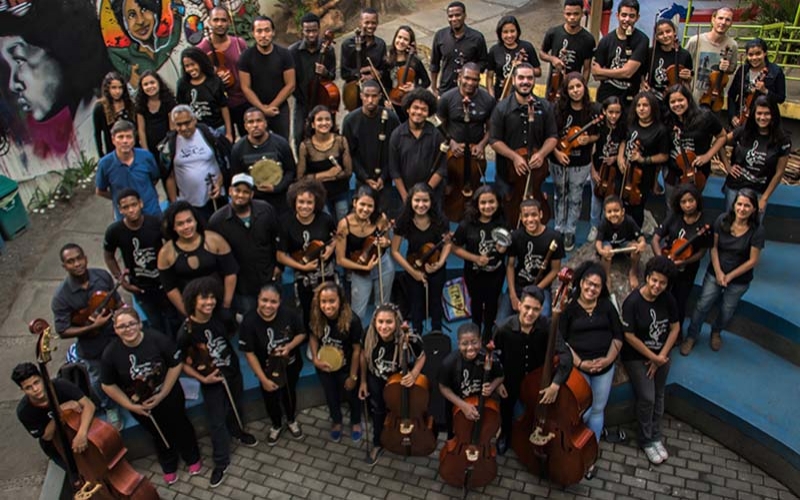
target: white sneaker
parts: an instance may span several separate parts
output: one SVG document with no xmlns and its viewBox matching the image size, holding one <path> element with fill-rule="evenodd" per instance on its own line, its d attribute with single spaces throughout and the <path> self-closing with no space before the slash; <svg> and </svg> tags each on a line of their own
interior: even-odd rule
<svg viewBox="0 0 800 500">
<path fill-rule="evenodd" d="M 290 433 L 294 439 L 299 439 L 303 437 L 303 433 L 299 425 L 296 421 L 292 422 L 289 422 L 287 425 L 288 428 Z"/>
<path fill-rule="evenodd" d="M 662 460 L 662 462 L 667 460 L 669 458 L 669 454 L 662 441 L 657 441 L 653 443 L 653 446 L 660 456 Z"/>
<path fill-rule="evenodd" d="M 655 444 L 651 444 L 644 447 L 644 451 L 647 457 L 650 462 L 656 465 L 660 464 L 664 461 L 661 456 L 656 449 Z"/>
<path fill-rule="evenodd" d="M 124 423 L 121 418 L 118 409 L 114 408 L 105 409 L 106 419 L 110 425 L 112 425 L 117 431 L 121 431 L 124 425 Z"/>
<path fill-rule="evenodd" d="M 590 242 L 595 242 L 598 234 L 598 229 L 595 227 L 591 227 L 589 234 L 588 232 L 587 241 Z"/>
</svg>

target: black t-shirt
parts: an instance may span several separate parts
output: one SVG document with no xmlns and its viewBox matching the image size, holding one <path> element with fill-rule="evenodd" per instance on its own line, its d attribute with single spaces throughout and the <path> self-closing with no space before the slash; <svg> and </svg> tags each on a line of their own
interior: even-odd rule
<svg viewBox="0 0 800 500">
<path fill-rule="evenodd" d="M 618 225 L 613 225 L 604 217 L 601 221 L 598 231 L 597 240 L 610 243 L 613 249 L 625 247 L 632 243 L 636 242 L 642 235 L 641 230 L 638 225 L 630 215 L 625 215 L 623 221 Z"/>
<path fill-rule="evenodd" d="M 395 352 L 398 347 L 398 345 L 393 338 L 388 341 L 383 341 L 378 334 L 376 344 L 372 352 L 367 355 L 371 357 L 370 368 L 373 374 L 381 379 L 386 380 L 392 375 L 401 371 L 400 353 Z M 407 365 L 410 371 L 417 359 L 424 353 L 424 349 L 422 341 L 420 337 L 410 333 L 408 345 L 409 347 Z"/>
<path fill-rule="evenodd" d="M 457 349 L 448 354 L 443 361 L 439 371 L 438 383 L 452 390 L 459 398 L 463 399 L 475 395 L 481 395 L 486 354 L 485 350 L 480 350 L 477 356 L 472 360 L 466 360 Z M 487 381 L 490 383 L 494 380 L 503 376 L 503 369 L 497 355 L 492 353 L 492 364 Z"/>
<path fill-rule="evenodd" d="M 366 179 L 375 179 L 382 178 L 388 185 L 389 177 L 389 170 L 386 166 L 389 156 L 389 138 L 400 123 L 395 113 L 389 109 L 379 107 L 375 115 L 371 117 L 366 115 L 360 107 L 347 114 L 342 125 L 342 135 L 347 138 L 350 151 L 354 174 L 359 182 L 366 183 Z M 384 121 L 383 117 L 384 111 L 386 114 Z"/>
<path fill-rule="evenodd" d="M 264 320 L 256 310 L 250 311 L 244 318 L 239 327 L 239 347 L 244 352 L 253 352 L 263 367 L 269 357 L 276 348 L 291 342 L 296 335 L 304 335 L 305 328 L 299 316 L 282 305 L 280 305 L 275 317 L 270 321 Z M 296 362 L 302 363 L 302 358 L 296 355 L 296 349 L 289 354 L 288 363 L 292 364 Z"/>
<path fill-rule="evenodd" d="M 541 65 L 536 51 L 530 42 L 523 40 L 519 40 L 516 47 L 512 49 L 507 48 L 503 43 L 497 43 L 489 50 L 486 70 L 494 72 L 494 95 L 498 97 L 501 96 L 506 78 L 510 75 L 513 63 L 519 53 L 524 50 L 526 54 L 525 60 L 535 68 L 539 68 Z"/>
<path fill-rule="evenodd" d="M 629 128 L 626 146 L 626 154 L 627 156 L 637 140 L 641 143 L 640 151 L 641 157 L 651 157 L 657 154 L 664 154 L 669 155 L 671 144 L 671 135 L 669 130 L 661 123 L 652 123 L 646 127 L 641 126 L 638 121 Z M 650 191 L 653 185 L 653 181 L 660 170 L 663 164 L 652 163 L 647 165 L 641 164 L 642 176 L 642 180 L 640 184 L 642 191 Z"/>
<path fill-rule="evenodd" d="M 566 66 L 565 73 L 576 72 L 583 73 L 583 68 L 586 60 L 592 58 L 595 48 L 596 43 L 594 38 L 588 30 L 582 28 L 577 34 L 571 34 L 567 33 L 562 24 L 548 29 L 544 37 L 542 44 L 542 52 L 558 57 Z M 552 64 L 551 66 L 551 76 L 552 74 Z"/>
<path fill-rule="evenodd" d="M 731 158 L 731 164 L 740 166 L 743 174 L 737 179 L 729 175 L 726 179 L 726 186 L 732 189 L 737 190 L 744 188 L 750 188 L 763 194 L 776 172 L 778 160 L 784 156 L 788 156 L 791 150 L 791 137 L 785 133 L 782 140 L 777 144 L 771 143 L 769 137 L 765 135 L 759 135 L 753 139 L 747 138 L 744 132 L 744 127 L 739 127 L 733 132 L 734 149 Z"/>
<path fill-rule="evenodd" d="M 692 56 L 686 49 L 678 47 L 677 54 L 675 50 L 665 51 L 662 49 L 661 45 L 656 42 L 655 52 L 651 51 L 654 56 L 652 64 L 648 63 L 648 68 L 652 67 L 648 80 L 652 91 L 659 100 L 664 100 L 664 93 L 669 86 L 667 74 L 667 69 L 671 66 L 676 64 L 690 70 L 693 69 Z"/>
<path fill-rule="evenodd" d="M 713 225 L 713 232 L 718 238 L 717 248 L 720 267 L 723 273 L 729 273 L 750 259 L 751 248 L 763 249 L 765 244 L 765 233 L 764 226 L 760 225 L 755 228 L 751 227 L 746 233 L 738 237 L 734 236 L 728 231 L 723 230 L 722 223 L 726 215 L 724 212 L 716 220 Z M 748 284 L 753 278 L 755 270 L 752 269 L 730 281 L 730 284 Z M 709 261 L 708 273 L 714 274 L 713 264 Z"/>
<path fill-rule="evenodd" d="M 222 374 L 227 377 L 240 377 L 238 357 L 226 334 L 227 329 L 223 321 L 214 315 L 207 323 L 200 323 L 187 319 L 180 328 L 177 336 L 178 356 L 182 362 L 190 362 L 186 359 L 192 355 L 191 348 L 195 351 L 206 351 L 211 360 L 214 367 L 219 368 Z M 192 359 L 189 364 L 196 368 L 197 359 Z M 209 369 L 208 373 L 214 370 Z"/>
<path fill-rule="evenodd" d="M 574 300 L 569 304 L 562 315 L 559 325 L 562 334 L 566 342 L 579 357 L 584 360 L 590 360 L 605 357 L 613 340 L 623 340 L 623 333 L 618 312 L 608 298 L 600 297 L 591 316 Z M 601 373 L 607 372 L 613 364 L 604 369 Z"/>
<path fill-rule="evenodd" d="M 464 272 L 492 272 L 504 267 L 504 254 L 500 254 L 496 249 L 496 243 L 492 235 L 492 231 L 498 227 L 505 227 L 505 224 L 500 220 L 495 219 L 485 223 L 479 221 L 471 224 L 464 219 L 459 225 L 454 235 L 453 240 L 454 244 L 473 254 L 489 256 L 489 261 L 486 266 L 480 266 L 474 262 L 464 261 Z"/>
<path fill-rule="evenodd" d="M 671 142 L 669 168 L 676 174 L 680 175 L 680 170 L 677 165 L 676 160 L 680 155 L 679 147 L 688 153 L 693 152 L 696 156 L 700 156 L 708 152 L 717 135 L 723 130 L 722 125 L 716 115 L 701 108 L 700 113 L 696 119 L 691 123 L 682 125 L 680 134 L 671 132 Z M 699 168 L 707 177 L 710 173 L 710 163 L 698 166 Z"/>
<path fill-rule="evenodd" d="M 248 73 L 251 78 L 251 88 L 261 102 L 267 105 L 275 99 L 284 86 L 283 72 L 295 68 L 294 61 L 289 50 L 276 44 L 272 44 L 272 51 L 268 54 L 262 54 L 257 47 L 250 47 L 241 54 L 238 63 L 238 69 Z M 280 106 L 281 112 L 288 111 L 288 101 L 284 101 Z"/>
<path fill-rule="evenodd" d="M 577 126 L 582 128 L 586 125 L 600 113 L 600 107 L 596 105 L 591 105 L 589 111 L 581 110 L 576 110 L 568 105 L 562 117 L 557 110 L 557 117 L 558 123 L 564 123 L 559 133 L 559 137 L 566 137 L 570 128 Z M 575 167 L 584 166 L 590 164 L 593 147 L 593 144 L 584 145 L 573 148 L 569 156 L 570 160 L 569 167 Z M 596 135 L 598 132 L 598 125 L 593 125 L 584 132 L 587 136 Z M 553 155 L 553 161 L 557 161 Z"/>
<path fill-rule="evenodd" d="M 564 250 L 563 237 L 561 233 L 550 228 L 546 228 L 542 233 L 536 236 L 532 236 L 523 228 L 519 228 L 512 233 L 512 243 L 507 252 L 509 256 L 515 257 L 515 287 L 518 294 L 525 286 L 535 284 L 536 277 L 544 263 L 545 257 L 552 241 L 556 241 L 558 248 L 553 252 L 552 260 L 562 260 L 565 255 Z"/>
<path fill-rule="evenodd" d="M 690 240 L 696 236 L 701 228 L 706 224 L 703 217 L 698 218 L 698 220 L 691 224 L 687 223 L 682 215 L 671 213 L 664 222 L 663 222 L 656 228 L 655 232 L 661 239 L 662 248 L 670 248 L 675 240 L 680 238 Z M 691 244 L 694 254 L 704 248 L 710 248 L 713 243 L 713 237 L 710 229 L 702 235 L 696 238 Z M 700 262 L 698 261 L 686 267 L 686 269 L 693 270 L 691 273 L 693 277 L 699 268 Z"/>
<path fill-rule="evenodd" d="M 321 337 L 319 339 L 319 347 L 330 345 L 341 350 L 344 354 L 344 359 L 343 368 L 349 365 L 353 354 L 354 346 L 360 345 L 364 333 L 360 319 L 354 314 L 353 314 L 347 331 L 341 331 L 338 327 L 338 320 L 328 320 Z"/>
<path fill-rule="evenodd" d="M 600 124 L 598 131 L 599 138 L 594 147 L 593 160 L 596 169 L 599 170 L 604 158 L 613 158 L 616 169 L 616 160 L 620 145 L 627 137 L 627 130 L 621 118 L 613 129 L 608 126 L 605 121 Z"/>
<path fill-rule="evenodd" d="M 228 106 L 228 100 L 222 80 L 217 76 L 208 77 L 199 85 L 192 84 L 183 79 L 179 80 L 177 86 L 176 99 L 179 104 L 187 104 L 192 107 L 198 121 L 205 124 L 214 129 L 225 125 L 221 109 Z"/>
<path fill-rule="evenodd" d="M 616 29 L 610 32 L 599 41 L 595 53 L 595 61 L 602 67 L 608 69 L 618 69 L 624 67 L 627 61 L 632 60 L 642 63 L 639 69 L 630 79 L 607 79 L 601 82 L 597 92 L 596 101 L 601 103 L 609 96 L 617 96 L 625 103 L 639 91 L 641 79 L 646 72 L 646 64 L 648 56 L 649 40 L 647 36 L 638 29 L 634 29 L 633 34 L 624 40 L 619 40 Z"/>
<path fill-rule="evenodd" d="M 126 346 L 118 337 L 104 350 L 101 362 L 101 382 L 106 385 L 116 385 L 135 402 L 142 402 L 160 390 L 169 369 L 174 367 L 180 363 L 179 357 L 174 344 L 169 338 L 155 331 L 150 330 L 145 332 L 140 344 L 134 347 Z"/>
<path fill-rule="evenodd" d="M 400 228 L 395 228 L 395 234 L 404 238 L 407 240 L 407 251 L 406 256 L 420 252 L 426 243 L 430 243 L 437 244 L 442 240 L 443 230 L 432 223 L 424 230 L 420 230 L 412 221 L 407 232 Z"/>
<path fill-rule="evenodd" d="M 34 438 L 41 439 L 47 426 L 53 417 L 50 409 L 49 404 L 43 407 L 34 406 L 26 395 L 19 402 L 17 408 L 17 417 L 26 429 Z M 77 386 L 66 380 L 56 379 L 52 380 L 57 400 L 61 404 L 70 401 L 78 401 L 86 396 Z"/>
<path fill-rule="evenodd" d="M 290 255 L 295 252 L 305 250 L 312 241 L 316 240 L 324 242 L 328 242 L 336 230 L 336 225 L 331 215 L 325 212 L 317 213 L 310 224 L 306 225 L 302 224 L 293 213 L 289 212 L 279 218 L 278 249 Z M 320 270 L 316 269 L 310 273 L 294 270 L 296 281 L 301 281 L 308 286 L 314 286 L 320 282 Z M 324 264 L 324 275 L 329 278 L 333 276 L 335 259 L 331 258 Z"/>
<path fill-rule="evenodd" d="M 157 265 L 157 257 L 163 243 L 160 227 L 161 222 L 159 218 L 150 215 L 142 214 L 144 220 L 141 227 L 135 230 L 128 228 L 123 221 L 114 222 L 106 230 L 103 243 L 103 248 L 106 252 L 115 253 L 117 249 L 120 249 L 123 261 L 129 272 L 128 279 L 131 284 L 143 289 L 156 289 L 161 287 Z"/>
<path fill-rule="evenodd" d="M 230 162 L 231 174 L 245 173 L 251 175 L 250 168 L 261 160 L 271 159 L 280 163 L 283 171 L 283 176 L 280 182 L 274 186 L 273 192 L 267 192 L 256 189 L 254 198 L 269 202 L 280 214 L 286 203 L 286 192 L 290 184 L 294 181 L 296 174 L 296 163 L 290 145 L 286 139 L 276 134 L 270 132 L 268 138 L 263 144 L 255 145 L 246 137 L 241 138 L 232 148 Z"/>
<path fill-rule="evenodd" d="M 662 293 L 652 302 L 646 300 L 641 294 L 640 288 L 630 293 L 623 303 L 621 320 L 624 332 L 634 333 L 637 338 L 643 342 L 646 347 L 656 354 L 660 353 L 666 342 L 670 331 L 670 325 L 679 321 L 678 307 L 675 297 L 670 293 Z M 621 354 L 623 361 L 644 360 L 648 359 L 627 342 L 623 346 Z"/>
</svg>

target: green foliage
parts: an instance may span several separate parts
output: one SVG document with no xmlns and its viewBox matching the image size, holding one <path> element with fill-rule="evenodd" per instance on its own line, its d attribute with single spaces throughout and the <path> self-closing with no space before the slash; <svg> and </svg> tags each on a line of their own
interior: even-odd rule
<svg viewBox="0 0 800 500">
<path fill-rule="evenodd" d="M 254 18 L 261 14 L 258 0 L 244 0 L 243 10 L 233 14 L 234 21 L 233 30 L 235 35 L 244 39 L 248 45 L 252 45 L 254 42 L 252 31 L 252 27 Z"/>
<path fill-rule="evenodd" d="M 791 24 L 794 20 L 798 11 L 798 4 L 797 0 L 739 0 L 738 4 L 741 7 L 750 8 L 744 11 L 744 21 L 755 21 L 761 24 L 767 24 L 781 22 Z"/>
</svg>

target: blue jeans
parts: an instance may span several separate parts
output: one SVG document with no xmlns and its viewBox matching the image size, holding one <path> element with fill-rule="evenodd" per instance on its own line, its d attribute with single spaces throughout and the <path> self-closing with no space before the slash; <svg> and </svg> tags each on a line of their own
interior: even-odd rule
<svg viewBox="0 0 800 500">
<path fill-rule="evenodd" d="M 590 174 L 591 190 L 592 188 L 591 199 L 591 204 L 590 221 L 591 227 L 598 228 L 602 219 L 604 216 L 603 204 L 604 200 L 595 195 L 594 192 L 596 185 L 595 181 Z"/>
<path fill-rule="evenodd" d="M 563 166 L 556 162 L 550 162 L 550 172 L 553 180 L 554 190 L 555 229 L 566 235 L 575 235 L 577 222 L 580 217 L 582 204 L 583 189 L 590 172 L 591 165 L 573 166 Z"/>
<path fill-rule="evenodd" d="M 327 198 L 324 210 L 327 213 L 334 216 L 335 222 L 337 223 L 345 217 L 347 216 L 350 208 L 350 194 L 349 191 Z"/>
<path fill-rule="evenodd" d="M 374 303 L 376 307 L 381 304 L 380 281 L 384 284 L 382 288 L 384 302 L 389 302 L 391 298 L 391 292 L 395 274 L 395 270 L 393 261 L 388 251 L 382 254 L 380 265 L 382 273 L 381 280 L 379 280 L 379 266 L 375 266 L 369 275 L 354 272 L 350 272 L 351 290 L 351 304 L 353 311 L 362 321 L 362 325 L 366 327 L 369 324 L 371 317 L 368 310 L 370 295 L 374 293 Z"/>
<path fill-rule="evenodd" d="M 112 399 L 102 390 L 101 383 L 101 359 L 86 359 L 78 357 L 77 362 L 78 362 L 85 366 L 89 376 L 91 387 L 95 397 L 90 398 L 99 405 L 98 406 L 104 410 L 117 409 L 118 406 L 116 402 Z M 87 395 L 91 397 L 93 395 Z"/>
<path fill-rule="evenodd" d="M 719 313 L 711 326 L 712 332 L 720 332 L 727 327 L 734 314 L 739 301 L 749 288 L 749 284 L 729 284 L 728 287 L 723 287 L 718 284 L 714 275 L 707 272 L 704 278 L 701 292 L 691 317 L 691 321 L 687 331 L 687 337 L 697 340 L 703 323 L 713 306 L 717 303 L 721 295 L 721 301 L 719 309 Z"/>
<path fill-rule="evenodd" d="M 604 425 L 604 411 L 608 401 L 616 365 L 612 365 L 611 369 L 605 373 L 597 375 L 591 375 L 581 371 L 581 374 L 591 386 L 593 400 L 592 405 L 583 415 L 583 422 L 593 431 L 598 442 L 599 442 Z"/>
<path fill-rule="evenodd" d="M 238 313 L 244 316 L 249 312 L 257 308 L 258 295 L 249 295 L 236 293 L 233 298 L 232 309 L 232 313 Z"/>
</svg>

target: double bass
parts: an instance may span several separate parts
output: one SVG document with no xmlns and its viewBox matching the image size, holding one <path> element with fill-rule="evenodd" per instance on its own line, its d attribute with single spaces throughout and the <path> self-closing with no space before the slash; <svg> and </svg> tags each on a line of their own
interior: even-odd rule
<svg viewBox="0 0 800 500">
<path fill-rule="evenodd" d="M 356 79 L 345 83 L 342 92 L 342 97 L 346 111 L 351 111 L 357 108 L 359 104 L 359 98 L 361 77 L 360 73 L 363 63 L 362 59 L 363 41 L 360 28 L 355 29 L 355 35 L 354 39 L 356 58 L 356 71 L 359 73 Z"/>
<path fill-rule="evenodd" d="M 381 443 L 384 448 L 395 454 L 409 456 L 426 456 L 434 451 L 437 445 L 437 439 L 433 428 L 434 424 L 433 417 L 428 414 L 428 408 L 430 393 L 430 386 L 427 377 L 421 374 L 417 378 L 413 386 L 407 388 L 401 384 L 402 378 L 409 373 L 408 358 L 410 332 L 404 324 L 399 344 L 401 372 L 390 376 L 385 386 L 383 395 L 388 411 L 380 438 Z"/>
<path fill-rule="evenodd" d="M 529 373 L 522 382 L 520 400 L 525 406 L 525 413 L 513 423 L 511 445 L 521 462 L 534 474 L 564 486 L 579 483 L 598 456 L 598 445 L 594 433 L 583 424 L 582 415 L 592 404 L 592 389 L 577 369 L 573 368 L 566 382 L 562 385 L 554 402 L 546 405 L 540 403 L 540 393 L 552 384 L 556 342 L 559 318 L 566 305 L 573 272 L 568 268 L 563 268 L 559 273 L 560 286 L 554 296 L 551 322 L 544 365 Z"/>
<path fill-rule="evenodd" d="M 309 99 L 308 110 L 318 105 L 325 105 L 334 116 L 340 105 L 340 93 L 338 88 L 334 82 L 327 78 L 324 78 L 315 72 L 312 81 L 310 82 L 308 91 Z M 330 30 L 326 30 L 323 36 L 324 40 L 320 47 L 320 54 L 317 63 L 324 64 L 324 60 L 327 52 L 332 49 L 334 42 L 334 33 Z"/>
<path fill-rule="evenodd" d="M 447 184 L 445 189 L 444 212 L 450 221 L 457 222 L 461 220 L 467 205 L 486 170 L 486 160 L 473 158 L 471 148 L 472 144 L 465 140 L 463 155 L 457 157 L 452 150 L 448 150 L 447 161 Z M 467 96 L 463 96 L 462 103 L 465 123 L 469 123 L 470 119 L 469 109 L 472 101 Z"/>
<path fill-rule="evenodd" d="M 57 418 L 53 419 L 56 429 L 54 446 L 67 464 L 67 472 L 73 492 L 76 496 L 90 493 L 89 498 L 103 499 L 156 500 L 160 498 L 156 490 L 149 480 L 135 470 L 124 457 L 127 451 L 117 430 L 109 424 L 94 417 L 87 435 L 87 449 L 80 453 L 72 452 L 71 443 L 80 427 L 81 418 L 79 413 L 69 410 L 61 410 L 55 391 L 47 369 L 47 363 L 52 359 L 51 354 L 55 348 L 51 347 L 52 332 L 49 324 L 44 319 L 35 319 L 29 325 L 29 331 L 38 337 L 36 352 L 37 361 L 42 376 L 50 410 Z"/>
</svg>

